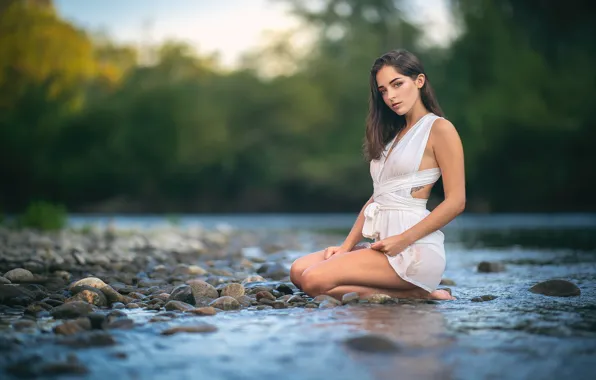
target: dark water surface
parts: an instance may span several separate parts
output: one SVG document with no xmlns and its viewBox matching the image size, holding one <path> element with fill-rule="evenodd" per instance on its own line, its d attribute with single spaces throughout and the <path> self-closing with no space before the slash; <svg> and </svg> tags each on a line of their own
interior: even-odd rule
<svg viewBox="0 0 596 380">
<path fill-rule="evenodd" d="M 96 379 L 363 379 L 594 379 L 596 372 L 596 215 L 530 216 L 509 215 L 505 216 L 462 217 L 444 229 L 448 264 L 445 277 L 455 281 L 456 286 L 450 286 L 457 301 L 428 303 L 405 303 L 394 305 L 351 305 L 330 309 L 245 310 L 225 312 L 198 320 L 216 325 L 219 331 L 207 334 L 181 334 L 163 337 L 158 333 L 169 326 L 196 323 L 198 317 L 184 317 L 167 322 L 145 323 L 156 313 L 142 310 L 123 310 L 139 324 L 133 330 L 114 330 L 115 346 L 83 349 L 56 346 L 51 336 L 37 337 L 34 344 L 28 347 L 27 355 L 60 358 L 73 352 L 90 371 L 83 378 Z M 339 241 L 353 223 L 353 216 L 330 215 L 326 216 L 286 216 L 182 217 L 175 221 L 182 226 L 200 222 L 207 226 L 228 223 L 237 228 L 286 229 L 294 230 L 309 248 L 303 252 L 283 251 L 272 255 L 268 258 L 289 265 L 297 256 L 322 248 L 309 230 L 326 231 L 329 241 Z M 559 278 L 574 282 L 582 290 L 579 297 L 549 297 L 531 293 L 527 290 L 539 281 Z M 365 334 L 383 335 L 397 344 L 397 350 L 381 353 L 360 352 L 349 347 L 345 339 Z M 119 227 L 147 227 L 165 222 L 163 218 L 120 218 L 112 220 Z M 480 261 L 501 262 L 507 270 L 497 273 L 479 273 L 476 268 Z M 107 223 L 107 218 L 77 216 L 71 219 L 72 224 Z M 485 302 L 471 302 L 472 297 L 494 295 L 496 299 Z M 32 338 L 23 334 L 11 336 L 24 342 Z M 0 354 L 9 355 L 8 348 L 0 348 Z"/>
</svg>

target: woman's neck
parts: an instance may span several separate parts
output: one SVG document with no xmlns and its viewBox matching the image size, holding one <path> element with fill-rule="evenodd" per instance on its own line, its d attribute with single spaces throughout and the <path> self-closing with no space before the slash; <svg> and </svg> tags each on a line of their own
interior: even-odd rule
<svg viewBox="0 0 596 380">
<path fill-rule="evenodd" d="M 419 98 L 414 105 L 410 111 L 405 114 L 405 122 L 406 120 L 405 130 L 413 125 L 421 118 L 429 112 L 423 104 L 420 98 Z"/>
</svg>

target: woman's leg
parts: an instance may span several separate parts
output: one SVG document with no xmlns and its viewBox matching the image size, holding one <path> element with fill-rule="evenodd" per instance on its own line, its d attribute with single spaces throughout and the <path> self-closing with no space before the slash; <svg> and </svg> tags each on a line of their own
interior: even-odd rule
<svg viewBox="0 0 596 380">
<path fill-rule="evenodd" d="M 295 260 L 292 265 L 290 269 L 290 278 L 293 284 L 298 288 L 302 289 L 301 282 L 301 277 L 303 272 L 310 267 L 320 262 L 324 261 L 324 249 L 301 257 Z"/>
<path fill-rule="evenodd" d="M 375 293 L 384 293 L 392 296 L 410 298 L 430 298 L 447 299 L 444 291 L 429 293 L 406 281 L 397 275 L 384 254 L 372 249 L 363 249 L 356 252 L 349 252 L 315 264 L 311 266 L 302 273 L 300 280 L 302 290 L 312 297 L 322 294 L 328 294 L 340 299 L 343 294 L 355 291 L 365 296 Z"/>
<path fill-rule="evenodd" d="M 301 278 L 304 271 L 312 266 L 321 262 L 325 261 L 324 254 L 324 249 L 301 257 L 295 260 L 292 265 L 290 269 L 290 278 L 293 284 L 302 290 L 301 283 Z M 365 246 L 361 244 L 357 244 L 351 251 L 351 252 L 365 248 Z M 330 258 L 334 258 L 340 255 L 335 255 Z"/>
</svg>

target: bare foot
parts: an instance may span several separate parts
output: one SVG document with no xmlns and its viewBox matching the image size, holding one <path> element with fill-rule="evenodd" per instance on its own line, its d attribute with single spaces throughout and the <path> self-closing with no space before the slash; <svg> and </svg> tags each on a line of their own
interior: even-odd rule
<svg viewBox="0 0 596 380">
<path fill-rule="evenodd" d="M 434 291 L 429 294 L 429 298 L 435 300 L 456 300 L 456 298 L 451 295 L 447 290 L 439 289 Z"/>
</svg>

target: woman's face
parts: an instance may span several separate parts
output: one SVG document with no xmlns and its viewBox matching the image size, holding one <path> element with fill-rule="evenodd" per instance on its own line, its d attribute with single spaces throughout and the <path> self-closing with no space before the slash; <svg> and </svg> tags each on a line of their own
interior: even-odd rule
<svg viewBox="0 0 596 380">
<path fill-rule="evenodd" d="M 405 115 L 415 104 L 419 97 L 419 89 L 424 85 L 424 75 L 420 74 L 415 80 L 401 74 L 393 66 L 384 66 L 377 73 L 376 78 L 378 89 L 386 105 L 399 115 Z"/>
</svg>

